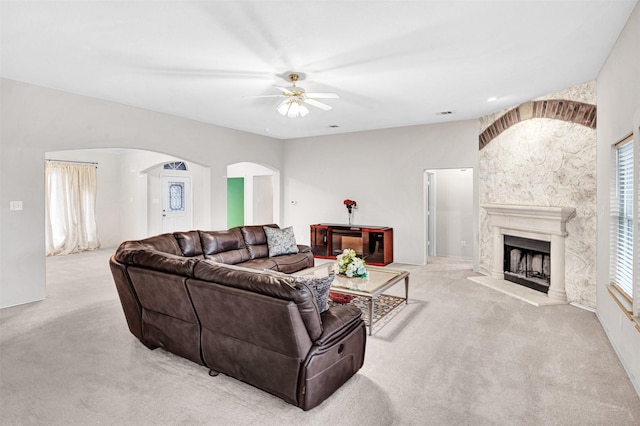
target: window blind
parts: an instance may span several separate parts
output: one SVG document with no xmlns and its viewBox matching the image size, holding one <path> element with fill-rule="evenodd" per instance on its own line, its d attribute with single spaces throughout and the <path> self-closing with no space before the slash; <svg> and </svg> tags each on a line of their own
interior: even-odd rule
<svg viewBox="0 0 640 426">
<path fill-rule="evenodd" d="M 633 257 L 633 233 L 634 207 L 633 198 L 634 184 L 633 140 L 629 138 L 616 146 L 616 168 L 615 191 L 614 220 L 612 248 L 612 280 L 619 288 L 632 298 L 633 292 L 633 280 L 634 276 Z"/>
</svg>

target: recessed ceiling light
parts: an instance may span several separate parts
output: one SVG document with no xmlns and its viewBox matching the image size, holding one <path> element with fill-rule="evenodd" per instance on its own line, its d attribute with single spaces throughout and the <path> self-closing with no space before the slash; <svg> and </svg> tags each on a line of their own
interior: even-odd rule
<svg viewBox="0 0 640 426">
<path fill-rule="evenodd" d="M 487 100 L 487 102 L 492 102 L 497 100 L 499 98 L 497 97 L 493 96 L 495 97 L 489 97 Z"/>
<path fill-rule="evenodd" d="M 451 111 L 440 111 L 442 112 L 438 112 L 437 115 L 451 115 L 454 113 Z"/>
<path fill-rule="evenodd" d="M 333 125 L 328 126 L 331 128 L 337 128 L 340 126 L 338 125 L 333 124 Z"/>
</svg>

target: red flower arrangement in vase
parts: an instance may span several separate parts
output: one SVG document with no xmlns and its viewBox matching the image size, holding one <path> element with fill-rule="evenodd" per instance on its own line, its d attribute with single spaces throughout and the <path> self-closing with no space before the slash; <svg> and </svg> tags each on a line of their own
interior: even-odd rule
<svg viewBox="0 0 640 426">
<path fill-rule="evenodd" d="M 343 202 L 343 203 L 346 207 L 350 215 L 352 213 L 352 209 L 356 207 L 357 207 L 357 202 L 353 200 L 349 199 L 345 199 Z"/>
<path fill-rule="evenodd" d="M 354 200 L 348 199 L 344 199 L 343 203 L 346 207 L 348 211 L 348 220 L 350 226 L 352 223 L 352 210 L 357 207 L 357 202 Z"/>
</svg>

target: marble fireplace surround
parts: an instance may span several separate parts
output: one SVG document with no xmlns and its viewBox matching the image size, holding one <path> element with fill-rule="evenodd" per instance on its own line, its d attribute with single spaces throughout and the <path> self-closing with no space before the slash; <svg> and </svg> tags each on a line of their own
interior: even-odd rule
<svg viewBox="0 0 640 426">
<path fill-rule="evenodd" d="M 489 281 L 480 279 L 485 277 L 478 277 L 475 281 L 512 295 L 535 305 L 566 304 L 567 300 L 565 288 L 565 252 L 566 224 L 575 214 L 575 208 L 559 207 L 492 204 L 481 204 L 490 217 L 492 231 L 493 259 Z M 551 280 L 548 295 L 505 280 L 503 272 L 504 246 L 504 235 L 508 235 L 550 242 L 551 248 L 550 256 L 551 260 L 550 270 Z"/>
</svg>

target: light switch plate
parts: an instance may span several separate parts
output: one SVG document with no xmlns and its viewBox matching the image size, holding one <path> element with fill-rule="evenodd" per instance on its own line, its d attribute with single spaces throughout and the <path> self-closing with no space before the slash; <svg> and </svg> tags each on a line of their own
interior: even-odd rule
<svg viewBox="0 0 640 426">
<path fill-rule="evenodd" d="M 10 201 L 10 210 L 14 211 L 18 211 L 23 210 L 23 205 L 22 201 Z"/>
</svg>

